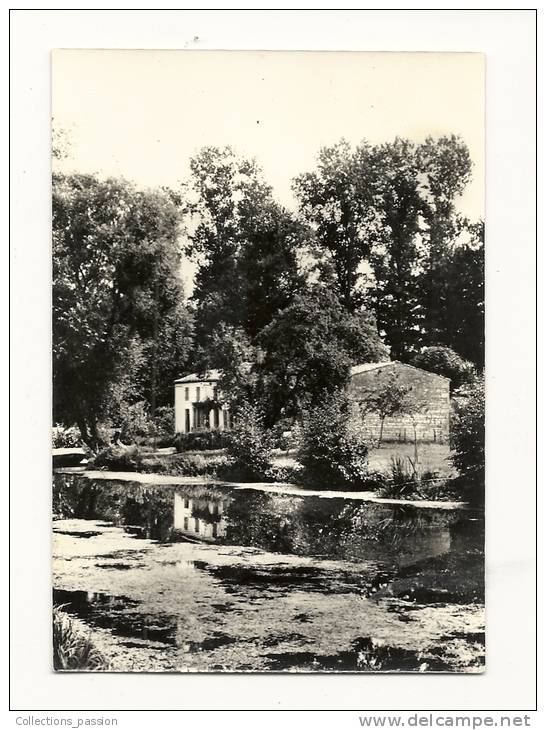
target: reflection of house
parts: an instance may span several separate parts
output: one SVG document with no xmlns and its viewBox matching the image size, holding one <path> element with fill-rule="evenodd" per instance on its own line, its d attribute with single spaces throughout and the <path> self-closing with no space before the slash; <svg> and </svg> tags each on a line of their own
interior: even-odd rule
<svg viewBox="0 0 546 730">
<path fill-rule="evenodd" d="M 362 406 L 365 426 L 372 438 L 377 438 L 380 431 L 380 416 L 366 406 L 380 390 L 391 383 L 393 388 L 397 387 L 407 390 L 411 413 L 403 412 L 385 419 L 383 430 L 383 441 L 413 441 L 415 427 L 417 440 L 429 442 L 446 442 L 449 436 L 450 384 L 449 379 L 397 361 L 377 363 L 369 363 L 352 367 L 349 388 L 349 396 Z"/>
<path fill-rule="evenodd" d="M 218 392 L 218 385 L 221 375 L 221 370 L 210 370 L 203 374 L 194 373 L 175 380 L 175 429 L 177 433 L 204 430 L 224 430 L 231 426 L 229 407 L 221 402 L 221 396 Z"/>
<path fill-rule="evenodd" d="M 177 492 L 174 496 L 174 529 L 190 536 L 205 540 L 214 540 L 225 536 L 226 530 L 226 520 L 224 515 L 229 499 L 213 499 L 204 497 L 194 498 Z"/>
</svg>

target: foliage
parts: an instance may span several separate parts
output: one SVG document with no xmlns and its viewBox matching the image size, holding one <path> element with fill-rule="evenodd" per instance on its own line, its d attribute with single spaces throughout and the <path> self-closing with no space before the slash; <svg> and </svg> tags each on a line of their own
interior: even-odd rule
<svg viewBox="0 0 546 730">
<path fill-rule="evenodd" d="M 173 436 L 174 438 L 175 424 L 175 412 L 173 406 L 168 405 L 159 407 L 156 409 L 155 416 L 152 420 L 155 428 L 155 434 L 162 438 Z"/>
<path fill-rule="evenodd" d="M 202 476 L 215 477 L 230 464 L 230 460 L 226 455 L 222 454 L 207 455 L 197 454 L 178 454 L 169 458 L 154 457 L 143 462 L 141 470 L 148 473 L 153 473 L 177 476 Z"/>
<path fill-rule="evenodd" d="M 81 435 L 77 427 L 72 427 L 66 428 L 61 425 L 56 425 L 52 430 L 52 448 L 77 448 L 82 446 L 82 442 Z"/>
<path fill-rule="evenodd" d="M 412 359 L 411 364 L 414 366 L 451 379 L 451 389 L 454 390 L 465 384 L 473 382 L 476 376 L 476 372 L 472 363 L 466 361 L 450 348 L 443 346 L 432 346 L 426 348 Z"/>
<path fill-rule="evenodd" d="M 484 227 L 483 221 L 473 224 L 464 219 L 459 221 L 458 230 L 460 239 L 455 242 L 445 242 L 442 247 L 438 246 L 434 255 L 429 256 L 427 267 L 421 278 L 421 296 L 424 316 L 423 333 L 423 343 L 429 345 L 445 344 L 482 369 L 484 364 Z"/>
<path fill-rule="evenodd" d="M 352 364 L 385 359 L 387 351 L 379 339 L 373 318 L 364 312 L 348 313 L 334 293 L 317 286 L 304 296 L 297 295 L 291 305 L 280 312 L 271 323 L 259 334 L 258 343 L 264 352 L 260 368 L 263 377 L 261 398 L 266 416 L 266 422 L 271 425 L 283 417 L 298 416 L 304 407 L 313 407 L 320 402 L 324 394 L 332 393 L 347 384 Z"/>
<path fill-rule="evenodd" d="M 363 302 L 363 277 L 360 267 L 362 261 L 369 258 L 375 228 L 374 221 L 376 213 L 373 207 L 373 193 L 374 175 L 373 152 L 368 143 L 363 143 L 354 154 L 346 140 L 341 140 L 338 144 L 320 149 L 316 171 L 304 173 L 294 179 L 293 188 L 299 203 L 301 214 L 315 230 L 318 251 L 326 251 L 333 273 L 333 282 L 341 302 L 349 311 L 358 308 Z"/>
<path fill-rule="evenodd" d="M 221 449 L 226 446 L 226 439 L 225 432 L 214 430 L 202 431 L 184 433 L 177 433 L 174 444 L 178 452 L 194 451 L 207 451 Z"/>
<path fill-rule="evenodd" d="M 191 180 L 184 193 L 191 201 L 189 208 L 192 223 L 186 250 L 198 263 L 193 297 L 197 305 L 196 331 L 198 341 L 202 342 L 213 333 L 222 322 L 236 328 L 241 328 L 252 337 L 269 322 L 276 311 L 287 305 L 295 292 L 305 284 L 298 270 L 297 252 L 303 228 L 292 216 L 273 201 L 270 187 L 264 182 L 262 173 L 255 161 L 238 157 L 232 148 L 204 147 L 190 162 Z"/>
<path fill-rule="evenodd" d="M 234 466 L 249 478 L 262 479 L 266 478 L 268 472 L 271 467 L 271 459 L 274 442 L 272 434 L 264 426 L 264 416 L 259 406 L 249 403 L 245 403 L 239 407 L 234 415 L 235 425 L 233 429 L 226 433 L 228 455 L 232 458 Z"/>
<path fill-rule="evenodd" d="M 366 442 L 361 419 L 352 409 L 352 404 L 342 392 L 331 395 L 325 395 L 322 405 L 311 409 L 304 419 L 302 431 L 302 441 L 297 458 L 304 468 L 306 479 L 330 488 L 357 487 L 364 482 L 368 469 L 368 456 L 369 446 Z"/>
<path fill-rule="evenodd" d="M 129 472 L 138 472 L 143 470 L 143 457 L 138 447 L 134 446 L 128 447 L 122 446 L 110 445 L 100 450 L 93 459 L 89 462 L 89 468 L 106 469 L 110 471 Z"/>
<path fill-rule="evenodd" d="M 459 397 L 454 400 L 454 412 L 450 432 L 451 447 L 453 451 L 453 461 L 460 474 L 466 481 L 483 490 L 485 474 L 485 387 L 483 377 L 478 377 L 475 382 L 461 389 Z"/>
<path fill-rule="evenodd" d="M 431 331 L 436 333 L 436 342 L 443 342 L 440 331 L 448 338 L 449 334 L 433 323 L 439 310 L 435 276 L 436 262 L 455 246 L 461 226 L 453 204 L 470 179 L 471 163 L 466 145 L 455 136 L 436 138 L 427 138 L 420 146 L 399 137 L 392 142 L 374 146 L 364 141 L 354 149 L 344 141 L 320 151 L 316 170 L 296 177 L 294 188 L 302 216 L 315 231 L 322 279 L 333 285 L 344 306 L 351 312 L 366 303 L 374 310 L 378 326 L 391 350 L 391 357 L 406 361 L 425 340 L 430 345 Z M 469 287 L 462 270 L 463 287 Z M 456 346 L 446 339 L 445 344 Z"/>
<path fill-rule="evenodd" d="M 85 443 L 98 443 L 97 423 L 105 416 L 111 401 L 110 390 L 133 335 L 152 336 L 157 318 L 172 309 L 180 301 L 181 289 L 178 273 L 179 255 L 177 244 L 179 229 L 178 211 L 168 196 L 159 192 L 142 192 L 125 181 L 113 179 L 99 180 L 96 176 L 79 174 L 67 175 L 56 174 L 53 178 L 53 352 L 54 418 L 66 423 L 77 423 Z"/>
<path fill-rule="evenodd" d="M 385 419 L 401 414 L 408 414 L 414 412 L 414 404 L 411 385 L 404 385 L 396 372 L 385 372 L 377 371 L 374 386 L 368 391 L 363 393 L 360 405 L 364 412 L 376 413 L 380 419 L 380 431 L 377 446 L 381 445 Z"/>
<path fill-rule="evenodd" d="M 391 469 L 386 482 L 380 489 L 380 497 L 394 499 L 435 500 L 439 501 L 456 498 L 445 477 L 441 476 L 439 472 L 430 470 L 419 470 L 416 462 L 408 457 L 404 458 L 398 456 L 391 459 Z"/>
<path fill-rule="evenodd" d="M 251 343 L 248 336 L 242 328 L 221 323 L 207 339 L 201 355 L 198 359 L 198 370 L 203 373 L 210 369 L 219 368 L 222 372 L 218 387 L 223 402 L 236 409 L 239 404 L 255 399 L 257 380 L 255 366 L 258 359 L 258 353 L 256 349 Z"/>
<path fill-rule="evenodd" d="M 84 633 L 82 629 L 77 628 L 74 622 L 67 613 L 61 610 L 61 607 L 53 607 L 53 665 L 55 670 L 76 671 L 91 671 L 108 670 L 108 663 L 102 654 L 94 645 L 89 636 Z"/>
</svg>

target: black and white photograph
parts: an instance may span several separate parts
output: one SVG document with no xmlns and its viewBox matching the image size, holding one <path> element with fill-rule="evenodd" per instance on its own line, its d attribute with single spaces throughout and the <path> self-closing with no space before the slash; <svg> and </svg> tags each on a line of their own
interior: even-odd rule
<svg viewBox="0 0 546 730">
<path fill-rule="evenodd" d="M 407 53 L 70 49 L 52 51 L 52 511 L 53 668 L 58 672 L 311 673 L 482 673 L 486 667 L 484 550 L 485 500 L 485 304 L 485 59 L 481 53 Z"/>
</svg>

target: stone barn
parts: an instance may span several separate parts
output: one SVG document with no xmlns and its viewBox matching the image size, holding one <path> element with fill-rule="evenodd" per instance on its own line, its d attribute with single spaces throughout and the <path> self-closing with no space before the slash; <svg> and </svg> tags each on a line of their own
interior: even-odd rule
<svg viewBox="0 0 546 730">
<path fill-rule="evenodd" d="M 383 419 L 382 441 L 413 442 L 415 433 L 418 442 L 433 442 L 446 443 L 449 437 L 450 393 L 450 379 L 395 361 L 378 363 L 370 363 L 352 367 L 348 389 L 350 397 L 359 405 L 365 427 L 370 438 L 378 439 L 381 432 L 381 422 Z M 381 405 L 385 405 L 382 412 L 389 409 L 389 405 L 398 400 L 403 406 L 394 413 L 383 418 L 380 414 Z"/>
</svg>

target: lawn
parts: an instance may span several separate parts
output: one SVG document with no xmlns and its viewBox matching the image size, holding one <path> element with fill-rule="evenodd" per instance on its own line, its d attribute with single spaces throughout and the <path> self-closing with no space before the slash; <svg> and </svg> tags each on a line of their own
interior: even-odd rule
<svg viewBox="0 0 546 730">
<path fill-rule="evenodd" d="M 418 466 L 420 471 L 430 470 L 439 472 L 443 475 L 449 476 L 454 474 L 454 470 L 449 458 L 451 453 L 448 445 L 435 443 L 419 443 L 418 448 Z M 384 443 L 379 448 L 371 450 L 369 456 L 369 463 L 370 469 L 386 472 L 390 471 L 392 458 L 414 459 L 414 445 L 410 443 L 397 443 Z M 291 466 L 295 465 L 294 451 L 277 453 L 273 458 L 274 463 L 279 466 Z"/>
</svg>

